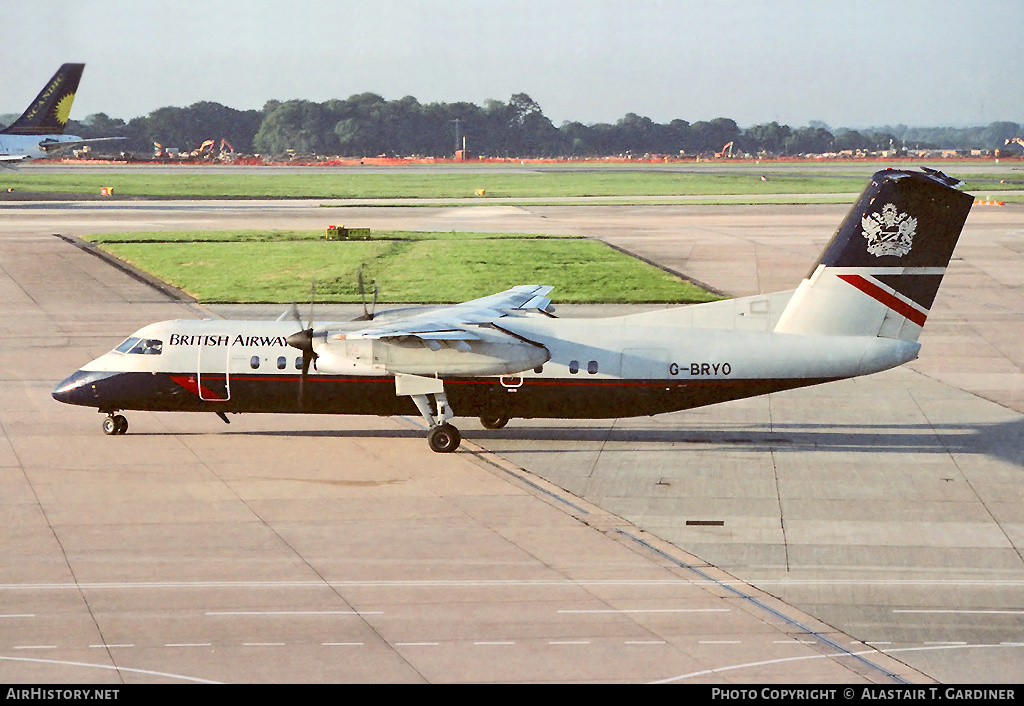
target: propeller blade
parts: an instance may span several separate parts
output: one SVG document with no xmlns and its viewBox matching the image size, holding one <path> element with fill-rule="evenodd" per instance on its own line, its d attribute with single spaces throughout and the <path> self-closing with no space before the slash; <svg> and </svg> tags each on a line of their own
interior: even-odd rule
<svg viewBox="0 0 1024 706">
<path fill-rule="evenodd" d="M 357 279 L 359 292 L 364 313 L 360 316 L 355 318 L 354 321 L 368 321 L 373 320 L 379 291 L 376 280 L 371 280 L 374 286 L 372 307 L 368 309 L 366 300 L 364 279 L 362 265 L 357 271 Z"/>
<path fill-rule="evenodd" d="M 315 299 L 316 284 L 315 279 L 311 281 L 311 298 L 308 322 L 306 328 L 312 329 L 313 325 L 313 310 Z"/>
<path fill-rule="evenodd" d="M 365 292 L 362 264 L 357 271 L 357 277 L 358 287 L 364 312 L 363 316 L 360 320 L 369 320 L 372 318 L 367 310 Z"/>
<path fill-rule="evenodd" d="M 298 405 L 300 410 L 302 410 L 304 401 L 304 390 L 305 382 L 310 367 L 319 357 L 313 347 L 314 330 L 311 325 L 310 327 L 292 334 L 286 338 L 287 345 L 302 351 L 302 367 L 300 379 Z"/>
</svg>

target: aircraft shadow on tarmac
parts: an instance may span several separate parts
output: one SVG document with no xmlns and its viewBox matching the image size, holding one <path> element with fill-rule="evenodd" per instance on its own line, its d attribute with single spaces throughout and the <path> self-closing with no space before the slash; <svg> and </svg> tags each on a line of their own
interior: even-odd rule
<svg viewBox="0 0 1024 706">
<path fill-rule="evenodd" d="M 585 445 L 615 443 L 636 445 L 633 451 L 644 452 L 644 446 L 657 446 L 660 452 L 667 445 L 715 445 L 737 450 L 762 451 L 778 449 L 798 451 L 926 454 L 980 454 L 1012 463 L 1024 468 L 1024 417 L 1013 421 L 991 424 L 804 424 L 745 425 L 727 430 L 645 429 L 606 427 L 541 426 L 511 427 L 498 430 L 466 430 L 464 436 L 497 452 L 528 450 L 532 453 L 567 453 L 592 450 Z M 309 438 L 421 438 L 425 432 L 417 429 L 383 429 L 319 430 L 224 430 L 216 433 L 231 436 L 263 436 Z M 206 435 L 201 432 L 164 432 L 157 435 Z M 548 448 L 538 447 L 535 442 L 556 442 Z M 582 445 L 578 450 L 566 446 L 573 443 Z M 525 442 L 533 442 L 527 449 Z"/>
</svg>

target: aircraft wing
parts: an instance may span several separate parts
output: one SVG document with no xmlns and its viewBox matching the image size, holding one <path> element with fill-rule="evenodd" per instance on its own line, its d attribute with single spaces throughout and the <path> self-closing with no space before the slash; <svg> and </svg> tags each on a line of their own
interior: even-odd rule
<svg viewBox="0 0 1024 706">
<path fill-rule="evenodd" d="M 111 137 L 93 138 L 62 141 L 51 139 L 45 139 L 39 143 L 40 150 L 47 152 L 64 149 L 73 149 L 83 145 L 99 142 L 122 140 L 127 139 L 122 136 L 113 136 Z"/>
<path fill-rule="evenodd" d="M 337 335 L 341 339 L 387 339 L 411 337 L 427 341 L 458 341 L 481 340 L 482 336 L 468 327 L 494 322 L 512 311 L 538 309 L 543 311 L 548 309 L 551 302 L 546 296 L 554 287 L 535 285 L 521 285 L 496 294 L 454 305 L 432 309 L 419 314 L 415 313 L 389 321 L 381 326 L 372 326 L 356 331 Z"/>
<path fill-rule="evenodd" d="M 31 155 L 23 154 L 21 155 L 0 155 L 0 165 L 7 166 L 20 163 L 30 158 Z"/>
</svg>

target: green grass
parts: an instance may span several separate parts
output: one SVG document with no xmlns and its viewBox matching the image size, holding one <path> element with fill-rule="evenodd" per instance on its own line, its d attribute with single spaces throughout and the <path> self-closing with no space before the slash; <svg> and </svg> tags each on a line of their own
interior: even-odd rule
<svg viewBox="0 0 1024 706">
<path fill-rule="evenodd" d="M 82 239 L 99 244 L 114 243 L 231 242 L 298 242 L 325 241 L 325 230 L 312 231 L 306 230 L 236 230 L 214 231 L 164 231 L 124 232 L 85 235 Z M 516 233 L 403 231 L 371 230 L 372 241 L 398 240 L 403 241 L 457 239 L 461 240 L 484 239 L 553 239 L 576 238 L 581 236 Z"/>
<path fill-rule="evenodd" d="M 614 196 L 684 196 L 726 194 L 826 193 L 860 191 L 864 180 L 830 176 L 775 176 L 763 182 L 758 174 L 704 174 L 659 172 L 589 171 L 585 172 L 412 174 L 403 172 L 389 174 L 340 172 L 336 174 L 219 173 L 144 174 L 125 169 L 124 173 L 104 175 L 67 173 L 61 174 L 42 174 L 0 173 L 0 189 L 31 191 L 98 194 L 101 187 L 113 187 L 115 195 L 181 197 L 296 198 L 337 199 L 350 198 L 478 198 L 482 201 L 492 198 L 520 198 Z M 477 189 L 484 189 L 486 196 L 476 197 Z"/>
<path fill-rule="evenodd" d="M 377 199 L 394 198 L 427 199 L 468 198 L 485 203 L 495 198 L 675 197 L 727 195 L 801 195 L 861 192 L 866 178 L 838 173 L 845 165 L 839 163 L 833 171 L 815 164 L 807 167 L 824 173 L 797 173 L 773 172 L 770 163 L 760 168 L 752 166 L 749 172 L 679 172 L 652 170 L 594 169 L 584 171 L 490 172 L 484 169 L 438 173 L 400 170 L 392 172 L 340 170 L 336 172 L 303 173 L 247 170 L 201 173 L 187 167 L 163 173 L 138 172 L 129 167 L 107 174 L 65 173 L 27 173 L 10 170 L 0 171 L 0 189 L 99 195 L 101 187 L 113 187 L 115 195 L 196 198 L 248 198 Z M 1024 190 L 1020 172 L 971 175 L 967 169 L 954 175 L 966 181 L 966 190 Z M 484 189 L 485 196 L 476 196 L 479 189 Z"/>
<path fill-rule="evenodd" d="M 229 233 L 191 231 L 190 233 L 106 234 L 91 236 L 104 250 L 207 303 L 287 303 L 307 300 L 311 281 L 316 283 L 316 299 L 326 303 L 360 302 L 356 273 L 362 266 L 369 294 L 372 278 L 378 282 L 382 303 L 452 303 L 481 297 L 521 284 L 549 284 L 557 287 L 551 296 L 555 302 L 579 303 L 697 302 L 719 298 L 692 284 L 598 242 L 577 238 L 557 238 L 496 234 L 408 233 L 412 238 L 383 240 L 375 232 L 373 240 L 348 242 L 309 238 L 302 232 L 286 231 L 294 236 L 268 241 L 253 240 L 253 231 L 236 231 L 233 239 Z"/>
</svg>

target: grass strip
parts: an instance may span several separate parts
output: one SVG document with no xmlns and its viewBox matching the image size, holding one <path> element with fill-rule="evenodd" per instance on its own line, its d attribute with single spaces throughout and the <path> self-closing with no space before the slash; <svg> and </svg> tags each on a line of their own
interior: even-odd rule
<svg viewBox="0 0 1024 706">
<path fill-rule="evenodd" d="M 859 192 L 863 185 L 863 177 L 771 174 L 765 181 L 758 172 L 719 174 L 609 170 L 521 173 L 411 173 L 403 171 L 391 173 L 342 171 L 337 173 L 254 173 L 250 170 L 228 173 L 221 172 L 137 173 L 126 167 L 123 173 L 98 174 L 60 173 L 44 174 L 0 173 L 0 189 L 97 195 L 102 187 L 112 187 L 115 195 L 196 198 L 306 198 L 310 199 L 477 198 L 484 202 L 493 198 L 527 198 L 748 195 L 836 193 Z"/>
<path fill-rule="evenodd" d="M 716 296 L 680 278 L 595 241 L 576 238 L 493 237 L 480 238 L 448 237 L 358 241 L 294 240 L 217 242 L 213 237 L 180 241 L 164 232 L 162 241 L 136 242 L 113 242 L 110 233 L 92 237 L 104 250 L 207 303 L 287 303 L 309 299 L 310 282 L 315 282 L 317 300 L 327 303 L 360 302 L 356 273 L 362 267 L 369 292 L 371 280 L 377 280 L 381 303 L 453 303 L 483 296 L 520 284 L 554 284 L 553 300 L 568 303 L 693 302 L 715 300 Z"/>
</svg>

